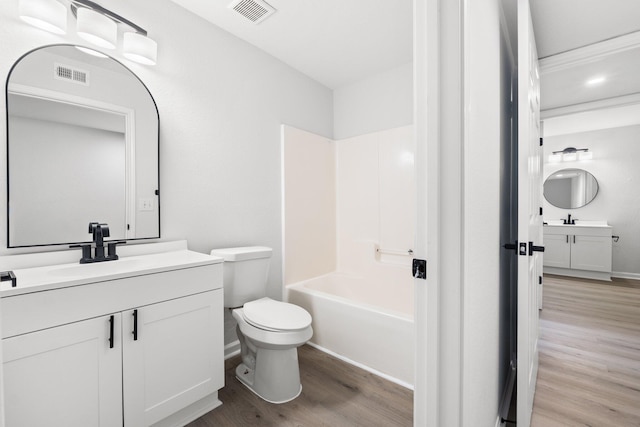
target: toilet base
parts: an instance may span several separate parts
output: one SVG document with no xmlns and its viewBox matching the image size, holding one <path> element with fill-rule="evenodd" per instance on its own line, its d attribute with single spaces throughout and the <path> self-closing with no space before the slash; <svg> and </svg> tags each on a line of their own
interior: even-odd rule
<svg viewBox="0 0 640 427">
<path fill-rule="evenodd" d="M 267 396 L 265 392 L 260 392 L 259 387 L 255 387 L 255 372 L 242 363 L 236 367 L 236 378 L 252 392 L 262 399 L 270 403 L 279 404 L 286 403 L 295 399 L 302 393 L 302 386 L 299 382 L 291 387 L 290 386 L 288 395 L 282 393 L 282 389 L 277 395 L 279 396 Z"/>
</svg>

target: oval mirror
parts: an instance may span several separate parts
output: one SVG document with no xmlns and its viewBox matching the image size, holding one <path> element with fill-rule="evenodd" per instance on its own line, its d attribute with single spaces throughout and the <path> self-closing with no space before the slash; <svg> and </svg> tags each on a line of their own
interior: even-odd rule
<svg viewBox="0 0 640 427">
<path fill-rule="evenodd" d="M 52 45 L 31 51 L 18 60 L 9 73 L 6 86 L 7 112 L 8 248 L 90 242 L 93 236 L 88 233 L 89 222 L 107 223 L 110 230 L 110 240 L 160 238 L 159 201 L 159 118 L 156 104 L 148 90 L 136 75 L 118 61 L 90 49 L 67 45 Z"/>
<path fill-rule="evenodd" d="M 547 201 L 553 205 L 560 208 L 571 209 L 579 208 L 588 204 L 596 197 L 599 187 L 596 178 L 590 173 L 581 169 L 564 169 L 556 172 L 551 175 L 545 180 L 544 187 L 544 196 Z"/>
</svg>

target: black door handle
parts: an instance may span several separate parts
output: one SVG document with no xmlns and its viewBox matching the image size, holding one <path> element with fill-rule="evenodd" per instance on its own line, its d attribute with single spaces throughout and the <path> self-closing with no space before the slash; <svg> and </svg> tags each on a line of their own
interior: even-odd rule
<svg viewBox="0 0 640 427">
<path fill-rule="evenodd" d="M 507 243 L 501 246 L 504 248 L 508 250 L 513 250 L 517 255 L 518 251 L 518 244 L 517 240 L 513 243 Z"/>
<path fill-rule="evenodd" d="M 109 340 L 109 347 L 112 348 L 114 347 L 114 315 L 111 315 L 109 319 L 110 326 L 109 327 L 110 331 Z"/>
<path fill-rule="evenodd" d="M 537 246 L 533 245 L 533 242 L 529 242 L 529 256 L 533 256 L 533 252 L 544 252 L 545 248 L 544 246 Z"/>
</svg>

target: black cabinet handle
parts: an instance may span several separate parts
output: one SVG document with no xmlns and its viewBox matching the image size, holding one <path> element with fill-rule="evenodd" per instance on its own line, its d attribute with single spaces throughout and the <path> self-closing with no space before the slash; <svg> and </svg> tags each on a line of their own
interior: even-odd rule
<svg viewBox="0 0 640 427">
<path fill-rule="evenodd" d="M 545 249 L 544 246 L 536 246 L 532 243 L 534 242 L 529 242 L 529 256 L 533 256 L 533 252 L 544 252 Z"/>
<path fill-rule="evenodd" d="M 138 337 L 138 311 L 137 309 L 133 311 L 133 333 L 132 331 L 134 341 L 137 341 Z"/>
<path fill-rule="evenodd" d="M 109 327 L 110 331 L 109 340 L 109 347 L 112 348 L 114 347 L 114 315 L 111 315 L 109 319 L 109 323 L 110 323 Z"/>
</svg>

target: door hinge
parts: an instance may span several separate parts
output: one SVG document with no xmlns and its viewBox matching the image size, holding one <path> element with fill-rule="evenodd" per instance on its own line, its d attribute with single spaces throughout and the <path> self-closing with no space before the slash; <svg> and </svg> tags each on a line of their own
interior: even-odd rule
<svg viewBox="0 0 640 427">
<path fill-rule="evenodd" d="M 539 276 L 539 280 L 538 281 L 539 285 L 542 285 L 543 281 L 543 280 L 542 276 Z"/>
<path fill-rule="evenodd" d="M 540 136 L 539 141 L 540 146 L 543 146 L 543 138 L 541 137 Z"/>
<path fill-rule="evenodd" d="M 539 213 L 542 217 L 543 213 L 543 207 L 540 207 L 539 209 Z"/>
<path fill-rule="evenodd" d="M 412 274 L 414 278 L 421 279 L 425 279 L 426 281 L 426 274 L 427 262 L 426 260 L 418 259 L 413 259 L 412 268 Z"/>
</svg>

